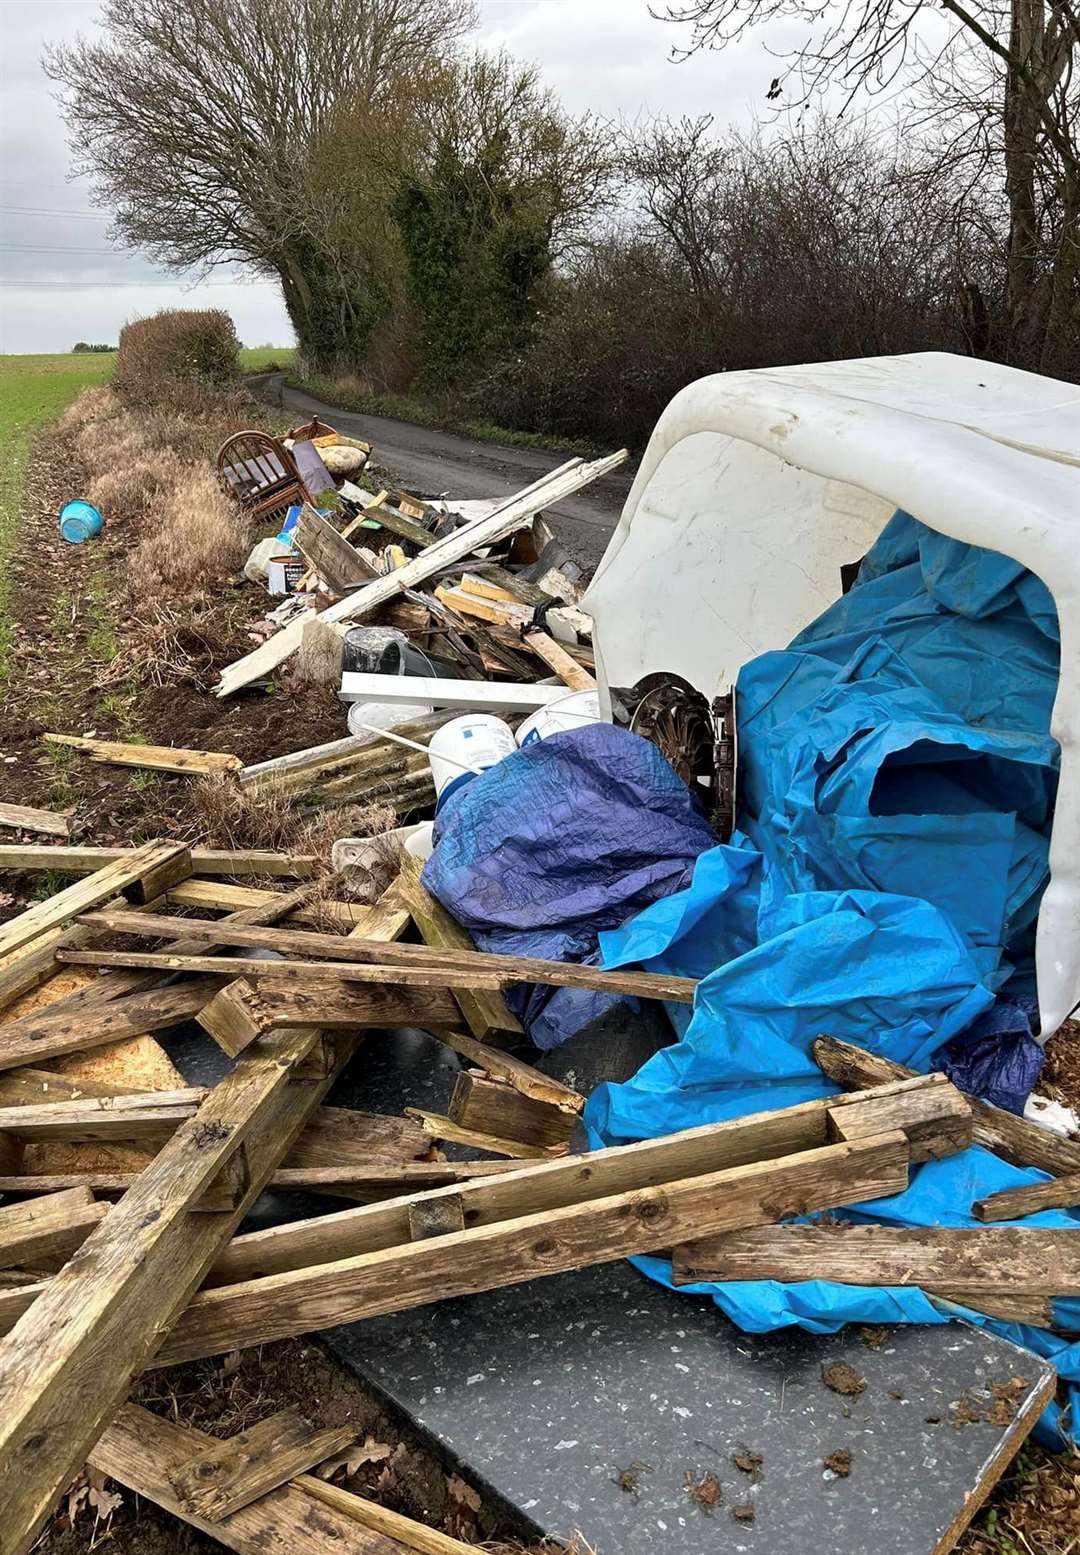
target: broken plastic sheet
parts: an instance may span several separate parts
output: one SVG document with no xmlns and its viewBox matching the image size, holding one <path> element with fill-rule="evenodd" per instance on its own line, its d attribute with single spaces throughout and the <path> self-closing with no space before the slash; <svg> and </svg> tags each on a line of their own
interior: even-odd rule
<svg viewBox="0 0 1080 1555">
<path fill-rule="evenodd" d="M 596 962 L 598 935 L 687 883 L 697 856 L 715 845 L 715 836 L 698 803 L 655 746 L 638 736 L 609 724 L 594 724 L 536 741 L 511 754 L 450 796 L 435 819 L 435 848 L 423 871 L 423 883 L 470 933 L 480 949 L 511 955 L 536 956 L 571 962 Z M 537 1047 L 548 1050 L 560 1044 L 623 998 L 579 989 L 553 989 L 545 985 L 518 985 L 507 991 L 507 1001 Z"/>
</svg>

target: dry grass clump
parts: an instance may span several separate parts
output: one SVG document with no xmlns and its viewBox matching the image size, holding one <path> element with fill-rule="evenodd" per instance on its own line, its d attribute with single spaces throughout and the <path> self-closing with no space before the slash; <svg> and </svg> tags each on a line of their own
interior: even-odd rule
<svg viewBox="0 0 1080 1555">
<path fill-rule="evenodd" d="M 330 872 L 332 844 L 342 837 L 374 837 L 391 830 L 397 822 L 392 808 L 382 804 L 355 804 L 313 809 L 298 802 L 295 794 L 274 785 L 243 785 L 230 773 L 215 773 L 198 778 L 192 789 L 193 836 L 202 846 L 237 850 L 254 849 L 312 854 L 319 860 L 319 872 Z"/>
<path fill-rule="evenodd" d="M 83 389 L 76 398 L 66 409 L 55 425 L 61 435 L 70 437 L 78 433 L 90 423 L 104 418 L 118 408 L 118 402 L 112 390 L 106 385 L 95 385 Z"/>
<path fill-rule="evenodd" d="M 129 578 L 134 594 L 146 598 L 157 596 L 173 599 L 195 595 L 240 570 L 251 543 L 250 519 L 246 513 L 224 496 L 209 465 L 180 468 L 180 476 L 162 502 L 158 522 L 141 540 L 130 557 Z"/>
<path fill-rule="evenodd" d="M 186 477 L 186 467 L 170 450 L 109 461 L 111 467 L 91 480 L 87 489 L 88 499 L 110 520 L 137 517 L 163 506 Z"/>
</svg>

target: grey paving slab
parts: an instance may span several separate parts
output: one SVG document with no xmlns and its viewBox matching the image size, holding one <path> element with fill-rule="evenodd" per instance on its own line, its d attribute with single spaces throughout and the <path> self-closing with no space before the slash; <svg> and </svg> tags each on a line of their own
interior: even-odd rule
<svg viewBox="0 0 1080 1555">
<path fill-rule="evenodd" d="M 865 1347 L 854 1328 L 827 1338 L 795 1332 L 756 1336 L 741 1333 L 703 1299 L 666 1292 L 624 1262 L 334 1329 L 323 1337 L 328 1347 L 429 1433 L 497 1497 L 518 1510 L 535 1530 L 561 1539 L 579 1532 L 600 1555 L 693 1555 L 714 1551 L 782 1555 L 931 1555 L 1009 1431 L 985 1422 L 954 1425 L 955 1406 L 965 1395 L 986 1406 L 993 1384 L 1025 1377 L 1021 1409 L 1049 1373 L 1042 1361 L 968 1325 L 891 1329 L 879 1350 Z M 846 1399 L 824 1386 L 821 1367 L 845 1359 L 866 1379 L 863 1393 Z M 713 1474 L 723 1499 L 711 1512 L 702 1508 L 688 1489 Z M 734 1466 L 734 1454 L 750 1451 L 763 1457 L 757 1484 Z M 825 1457 L 841 1448 L 851 1452 L 851 1474 L 842 1479 L 824 1467 Z M 733 1507 L 752 1506 L 753 1524 L 736 1521 Z"/>
</svg>

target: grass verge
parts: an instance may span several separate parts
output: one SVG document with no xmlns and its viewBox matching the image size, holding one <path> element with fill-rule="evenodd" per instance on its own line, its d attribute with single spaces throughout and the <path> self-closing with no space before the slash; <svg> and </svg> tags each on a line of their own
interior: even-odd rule
<svg viewBox="0 0 1080 1555">
<path fill-rule="evenodd" d="M 555 440 L 542 434 L 501 427 L 489 421 L 462 419 L 438 404 L 414 397 L 388 394 L 377 395 L 366 392 L 347 381 L 315 376 L 302 376 L 287 370 L 285 380 L 288 385 L 312 396 L 328 406 L 343 410 L 381 416 L 450 432 L 476 440 L 595 458 L 601 451 L 597 445 L 585 440 Z"/>
</svg>

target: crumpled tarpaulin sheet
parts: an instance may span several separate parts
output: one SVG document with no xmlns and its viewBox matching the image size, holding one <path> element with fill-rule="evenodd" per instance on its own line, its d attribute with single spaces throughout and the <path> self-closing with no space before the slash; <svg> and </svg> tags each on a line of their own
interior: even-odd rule
<svg viewBox="0 0 1080 1555">
<path fill-rule="evenodd" d="M 655 746 L 640 737 L 608 724 L 595 724 L 535 742 L 510 755 L 449 797 L 436 820 L 434 852 L 423 869 L 423 882 L 486 951 L 575 962 L 596 962 L 599 934 L 688 883 L 695 858 L 717 842 L 700 806 Z M 537 1047 L 548 1050 L 560 1044 L 618 1000 L 614 995 L 520 984 L 508 991 L 507 1001 Z"/>
<path fill-rule="evenodd" d="M 1057 677 L 1056 615 L 1045 587 L 1006 558 L 944 540 L 898 513 L 864 563 L 856 586 L 784 652 L 765 655 L 745 667 L 738 684 L 742 831 L 699 859 L 689 886 L 600 937 L 604 967 L 633 965 L 701 978 L 692 1012 L 671 1009 L 682 1040 L 657 1054 L 626 1084 L 599 1087 L 584 1114 L 593 1146 L 625 1143 L 826 1096 L 834 1090 L 810 1056 L 813 1039 L 824 1031 L 922 1071 L 947 1063 L 959 1083 L 1019 1110 L 1038 1070 L 1039 1053 L 1022 1012 L 1030 984 L 1034 924 L 1043 887 L 1058 754 L 1047 732 Z M 914 1289 L 857 1288 L 826 1283 L 737 1282 L 694 1285 L 749 1331 L 794 1325 L 832 1332 L 847 1322 L 939 1322 L 951 1312 Z M 970 1225 L 973 1199 L 1046 1178 L 977 1149 L 915 1168 L 905 1194 L 848 1211 L 852 1218 L 912 1225 Z M 1069 1430 L 1078 1430 L 1080 1342 L 968 1314 L 1050 1359 L 1074 1388 Z M 1080 1217 L 1049 1210 L 1022 1223 L 1080 1229 Z M 1080 1329 L 1080 1301 L 1055 1304 L 1061 1326 Z M 670 1283 L 670 1263 L 652 1257 L 637 1261 L 651 1276 Z M 1042 1423 L 1052 1438 L 1061 1422 L 1054 1406 Z"/>
</svg>

